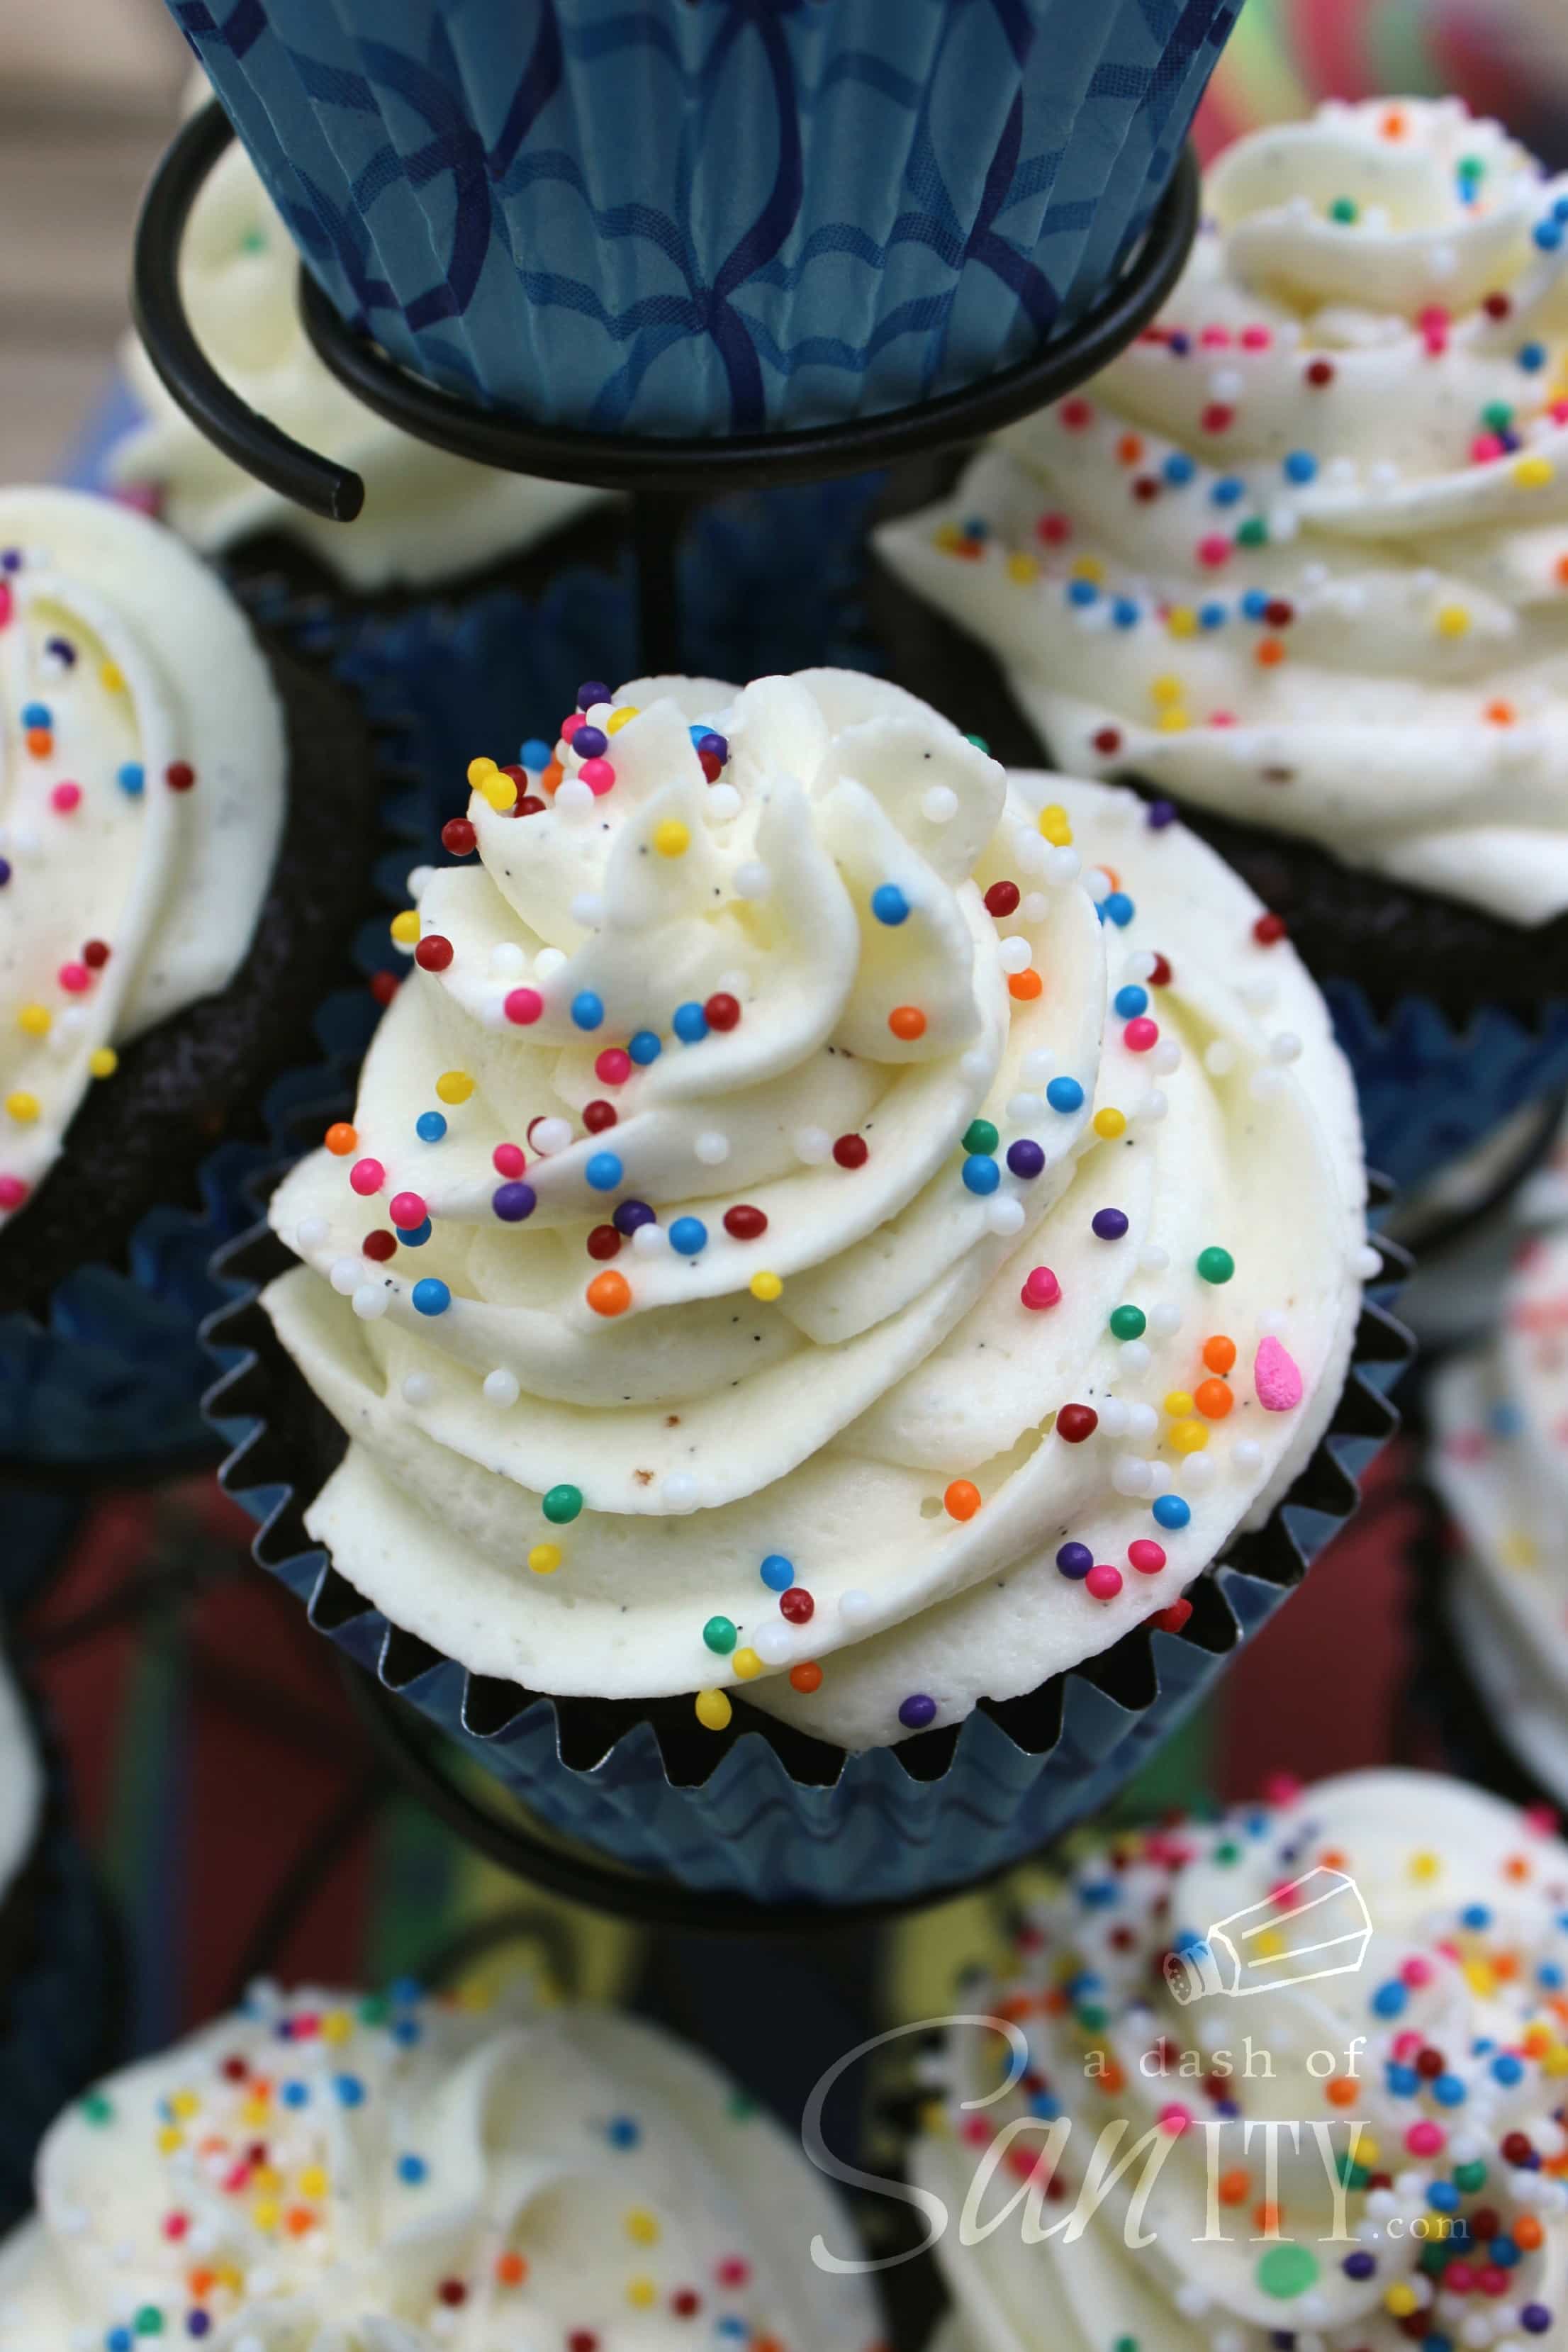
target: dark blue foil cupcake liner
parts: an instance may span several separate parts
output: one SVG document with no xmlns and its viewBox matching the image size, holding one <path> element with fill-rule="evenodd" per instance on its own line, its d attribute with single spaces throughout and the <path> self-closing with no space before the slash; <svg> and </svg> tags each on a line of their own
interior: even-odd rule
<svg viewBox="0 0 1568 2352">
<path fill-rule="evenodd" d="M 626 1866 L 710 1893 L 823 1905 L 920 1901 L 992 1872 L 1047 1844 L 1106 1802 L 1215 1687 L 1228 1660 L 1274 1612 L 1357 1505 L 1359 1475 L 1397 1423 L 1384 1392 L 1409 1356 L 1408 1337 L 1370 1292 L 1363 1305 L 1353 1364 L 1331 1429 L 1283 1502 L 1187 1590 L 1194 1613 L 1179 1634 L 1140 1627 L 1106 1653 L 1019 1700 L 982 1704 L 960 1727 L 919 1734 L 897 1747 L 849 1755 L 773 1726 L 737 1698 L 731 1729 L 717 1736 L 696 1728 L 688 1699 L 638 1706 L 554 1698 L 475 1675 L 394 1625 L 350 1586 L 305 1532 L 302 1513 L 322 1479 L 299 1488 L 299 1448 L 325 1420 L 271 1331 L 258 1292 L 292 1258 L 264 1226 L 233 1249 L 220 1270 L 238 1295 L 207 1330 L 232 1367 L 206 1399 L 208 1416 L 236 1448 L 220 1475 L 226 1489 L 261 1523 L 254 1556 L 305 1603 L 313 1624 L 385 1689 L 416 1706 L 550 1828 Z M 1398 1254 L 1384 1250 L 1385 1276 L 1394 1279 Z"/>
</svg>

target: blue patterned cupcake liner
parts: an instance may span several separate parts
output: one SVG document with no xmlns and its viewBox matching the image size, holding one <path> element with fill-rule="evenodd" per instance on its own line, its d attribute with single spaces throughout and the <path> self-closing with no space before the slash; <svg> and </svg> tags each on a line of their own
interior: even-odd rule
<svg viewBox="0 0 1568 2352">
<path fill-rule="evenodd" d="M 783 1904 L 914 1903 L 973 1880 L 1044 1846 L 1108 1801 L 1215 1685 L 1227 1662 L 1290 1593 L 1320 1550 L 1356 1508 L 1360 1475 L 1398 1423 L 1384 1392 L 1409 1356 L 1409 1338 L 1384 1309 L 1400 1256 L 1385 1247 L 1384 1273 L 1365 1298 L 1352 1370 L 1330 1430 L 1282 1503 L 1187 1590 L 1194 1613 L 1179 1633 L 1144 1627 L 1022 1700 L 982 1705 L 959 1728 L 921 1734 L 898 1747 L 850 1754 L 783 1736 L 739 1700 L 729 1733 L 701 1735 L 700 1768 L 689 1769 L 688 1713 L 678 1701 L 648 1707 L 553 1698 L 476 1675 L 398 1628 L 352 1588 L 305 1531 L 302 1513 L 321 1477 L 303 1494 L 293 1481 L 323 1417 L 270 1329 L 259 1289 L 292 1258 L 264 1225 L 230 1250 L 218 1270 L 237 1296 L 207 1329 L 230 1368 L 205 1401 L 208 1416 L 235 1448 L 219 1477 L 260 1526 L 253 1555 L 304 1602 L 312 1623 L 386 1690 L 410 1703 L 499 1780 L 539 1822 L 621 1864 L 699 1890 Z"/>
<path fill-rule="evenodd" d="M 963 386 L 1030 354 L 1081 313 L 1134 246 L 1169 181 L 1196 103 L 1237 14 L 1238 0 L 169 0 L 310 268 L 339 310 L 409 369 L 488 404 L 521 406 L 540 423 L 656 434 L 748 433 L 869 415 Z"/>
</svg>

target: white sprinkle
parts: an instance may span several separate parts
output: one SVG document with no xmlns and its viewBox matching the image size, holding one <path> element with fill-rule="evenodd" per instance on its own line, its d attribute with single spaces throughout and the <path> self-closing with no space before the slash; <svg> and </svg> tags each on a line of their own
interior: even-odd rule
<svg viewBox="0 0 1568 2352">
<path fill-rule="evenodd" d="M 1004 940 L 1000 948 L 998 960 L 1003 971 L 1015 975 L 1028 968 L 1032 961 L 1032 949 L 1027 940 L 1020 936 L 1014 936 Z"/>
<path fill-rule="evenodd" d="M 1142 1339 L 1134 1339 L 1120 1344 L 1118 1360 L 1119 1365 L 1130 1373 L 1138 1374 L 1147 1370 L 1152 1360 L 1151 1349 Z"/>
<path fill-rule="evenodd" d="M 320 1215 L 311 1215 L 301 1219 L 296 1228 L 294 1246 L 300 1255 L 308 1255 L 322 1247 L 328 1239 L 330 1231 L 328 1221 Z"/>
<path fill-rule="evenodd" d="M 783 1666 L 790 1655 L 794 1645 L 792 1634 L 787 1625 L 780 1622 L 763 1622 L 752 1636 L 751 1645 L 767 1666 Z"/>
<path fill-rule="evenodd" d="M 1117 1458 L 1112 1466 L 1111 1482 L 1117 1493 L 1131 1497 L 1143 1497 L 1149 1493 L 1149 1465 L 1143 1458 L 1136 1455 L 1125 1455 Z"/>
<path fill-rule="evenodd" d="M 1236 1065 L 1236 1049 L 1228 1040 L 1215 1038 L 1205 1049 L 1204 1056 L 1205 1068 L 1214 1077 L 1224 1077 L 1232 1072 Z"/>
<path fill-rule="evenodd" d="M 568 960 L 564 951 L 557 948 L 546 946 L 539 950 L 534 961 L 535 976 L 541 980 L 546 980 L 563 969 Z"/>
<path fill-rule="evenodd" d="M 573 921 L 584 929 L 591 930 L 598 928 L 604 920 L 604 906 L 602 898 L 597 893 L 584 892 L 574 897 L 570 903 L 570 911 Z"/>
<path fill-rule="evenodd" d="M 1185 1457 L 1182 1471 L 1183 1482 L 1193 1493 L 1206 1491 L 1213 1484 L 1215 1470 L 1214 1462 L 1205 1454 L 1194 1454 Z"/>
<path fill-rule="evenodd" d="M 721 1165 L 730 1158 L 731 1145 L 729 1138 L 721 1132 L 710 1130 L 700 1133 L 695 1139 L 693 1147 L 695 1156 L 702 1165 L 712 1167 Z"/>
<path fill-rule="evenodd" d="M 1358 1253 L 1355 1264 L 1355 1270 L 1359 1280 L 1364 1283 L 1376 1279 L 1383 1272 L 1383 1258 L 1379 1250 L 1370 1244 L 1363 1246 Z"/>
<path fill-rule="evenodd" d="M 432 1401 L 436 1391 L 436 1384 L 432 1376 L 423 1371 L 416 1370 L 407 1374 L 402 1383 L 402 1394 L 405 1402 L 416 1408 L 425 1406 Z"/>
<path fill-rule="evenodd" d="M 668 1234 L 663 1227 L 656 1222 L 647 1222 L 637 1227 L 632 1236 L 632 1247 L 637 1255 L 647 1258 L 658 1255 L 668 1247 Z"/>
<path fill-rule="evenodd" d="M 1254 1100 L 1264 1101 L 1273 1099 L 1283 1091 L 1288 1083 L 1285 1074 L 1282 1070 L 1268 1066 L 1253 1070 L 1248 1078 L 1248 1090 Z"/>
<path fill-rule="evenodd" d="M 589 722 L 602 732 L 608 732 L 608 721 L 615 713 L 615 704 L 611 701 L 602 701 L 592 705 L 585 715 Z"/>
<path fill-rule="evenodd" d="M 1162 1075 L 1171 1075 L 1181 1066 L 1183 1055 L 1179 1044 L 1168 1037 L 1162 1037 L 1152 1049 L 1149 1057 L 1149 1066 Z"/>
<path fill-rule="evenodd" d="M 959 804 L 956 793 L 948 786 L 937 784 L 929 788 L 921 797 L 921 813 L 927 821 L 934 824 L 944 824 L 950 822 L 957 813 Z"/>
<path fill-rule="evenodd" d="M 1458 253 L 1453 246 L 1445 243 L 1432 246 L 1428 250 L 1426 257 L 1429 274 L 1434 279 L 1444 280 L 1452 278 L 1458 267 Z"/>
<path fill-rule="evenodd" d="M 1260 972 L 1238 981 L 1237 984 L 1238 996 L 1252 1009 L 1263 1011 L 1273 1003 L 1278 993 L 1278 982 L 1271 974 Z"/>
<path fill-rule="evenodd" d="M 1275 1034 L 1269 1041 L 1268 1051 L 1272 1060 L 1282 1065 L 1292 1063 L 1300 1057 L 1303 1049 L 1301 1038 L 1293 1032 L 1284 1031 Z"/>
<path fill-rule="evenodd" d="M 499 977 L 510 978 L 521 974 L 527 968 L 526 952 L 519 942 L 504 940 L 496 943 L 492 948 L 489 960 L 490 971 Z"/>
<path fill-rule="evenodd" d="M 411 869 L 406 877 L 406 887 L 409 897 L 416 902 L 420 898 L 432 877 L 435 869 L 428 864 L 420 864 Z"/>
<path fill-rule="evenodd" d="M 1076 880 L 1081 869 L 1081 860 L 1079 851 L 1069 846 L 1058 846 L 1051 849 L 1045 868 L 1047 880 L 1057 887 L 1064 886 Z"/>
<path fill-rule="evenodd" d="M 521 1386 L 515 1375 L 508 1368 L 499 1367 L 486 1376 L 482 1384 L 483 1394 L 489 1402 L 501 1408 L 510 1408 L 517 1402 L 521 1392 Z"/>
<path fill-rule="evenodd" d="M 1099 1408 L 1099 1427 L 1105 1435 L 1114 1438 L 1125 1434 L 1129 1427 L 1131 1409 L 1124 1401 L 1111 1395 L 1102 1399 Z"/>
<path fill-rule="evenodd" d="M 1038 924 L 1045 920 L 1049 911 L 1049 902 L 1042 893 L 1032 891 L 1025 896 L 1022 904 L 1022 913 L 1025 920 L 1032 924 Z"/>
<path fill-rule="evenodd" d="M 1152 951 L 1146 950 L 1136 950 L 1129 952 L 1123 961 L 1122 971 L 1125 979 L 1141 983 L 1151 979 L 1156 968 L 1156 958 Z"/>
<path fill-rule="evenodd" d="M 960 1073 L 969 1084 L 979 1084 L 989 1076 L 991 1066 L 988 1055 L 981 1048 L 969 1048 L 960 1058 Z"/>
<path fill-rule="evenodd" d="M 866 1622 L 874 1612 L 875 1604 L 871 1596 L 861 1588 L 850 1588 L 844 1592 L 838 1602 L 839 1613 L 846 1622 L 855 1624 Z"/>
<path fill-rule="evenodd" d="M 1169 1252 L 1161 1244 L 1147 1242 L 1140 1249 L 1137 1262 L 1141 1271 L 1158 1273 L 1167 1269 L 1170 1262 Z"/>
<path fill-rule="evenodd" d="M 683 1512 L 696 1508 L 698 1496 L 697 1481 L 691 1474 L 676 1472 L 668 1475 L 663 1481 L 662 1491 L 663 1499 L 670 1510 Z"/>
<path fill-rule="evenodd" d="M 1210 397 L 1215 401 L 1229 402 L 1238 399 L 1244 391 L 1244 377 L 1236 368 L 1217 368 L 1208 378 Z"/>
<path fill-rule="evenodd" d="M 1005 1118 L 1011 1124 L 1024 1126 L 1044 1117 L 1044 1103 L 1039 1094 L 1022 1092 L 1010 1097 L 1005 1107 Z"/>
<path fill-rule="evenodd" d="M 1258 1441 L 1249 1438 L 1237 1440 L 1232 1449 L 1232 1461 L 1236 1468 L 1244 1475 L 1250 1475 L 1260 1466 L 1262 1459 L 1262 1448 Z"/>
<path fill-rule="evenodd" d="M 1166 1490 L 1172 1485 L 1172 1473 L 1170 1465 L 1160 1456 L 1154 1456 L 1150 1460 L 1151 1480 L 1149 1492 L 1152 1496 Z"/>
<path fill-rule="evenodd" d="M 997 1194 L 986 1203 L 986 1223 L 990 1232 L 999 1236 L 1009 1237 L 1020 1232 L 1026 1221 L 1025 1204 L 1017 1197 Z"/>
<path fill-rule="evenodd" d="M 1173 1301 L 1160 1301 L 1148 1310 L 1149 1328 L 1157 1338 L 1169 1339 L 1179 1329 L 1183 1319 L 1181 1310 Z"/>
<path fill-rule="evenodd" d="M 761 860 L 748 860 L 737 868 L 733 879 L 733 886 L 736 895 L 744 899 L 762 899 L 771 891 L 773 878 L 769 867 Z"/>
<path fill-rule="evenodd" d="M 1050 846 L 1037 830 L 1026 830 L 1018 825 L 1013 829 L 1009 855 L 1019 871 L 1026 875 L 1041 875 L 1046 871 Z"/>
<path fill-rule="evenodd" d="M 714 822 L 724 823 L 732 819 L 740 811 L 742 804 L 741 795 L 733 785 L 727 783 L 719 783 L 710 787 L 705 804 L 708 815 Z"/>
<path fill-rule="evenodd" d="M 349 1297 L 357 1289 L 363 1278 L 363 1269 L 360 1259 L 344 1255 L 336 1259 L 330 1269 L 329 1277 L 332 1287 L 339 1295 Z"/>
<path fill-rule="evenodd" d="M 595 797 L 591 789 L 578 776 L 566 778 L 558 787 L 554 796 L 554 808 L 564 820 L 574 827 L 579 827 L 590 819 L 594 809 Z"/>
<path fill-rule="evenodd" d="M 1085 885 L 1091 899 L 1098 905 L 1110 895 L 1112 887 L 1110 876 L 1102 866 L 1095 866 L 1089 869 L 1085 878 Z"/>
<path fill-rule="evenodd" d="M 833 1139 L 823 1128 L 808 1126 L 796 1130 L 791 1141 L 797 1159 L 806 1165 L 820 1165 L 826 1161 L 831 1152 Z"/>
<path fill-rule="evenodd" d="M 1153 1089 L 1135 1107 L 1133 1116 L 1155 1123 L 1163 1119 L 1167 1114 L 1169 1107 L 1167 1098 L 1162 1090 Z"/>
<path fill-rule="evenodd" d="M 1156 1434 L 1159 1417 L 1156 1409 L 1146 1402 L 1137 1401 L 1129 1405 L 1128 1435 L 1137 1442 L 1145 1443 Z"/>
<path fill-rule="evenodd" d="M 361 1319 L 371 1321 L 379 1319 L 386 1314 L 391 1303 L 391 1294 L 385 1284 L 366 1282 L 354 1288 L 352 1298 L 353 1312 Z"/>
<path fill-rule="evenodd" d="M 1054 1052 L 1046 1046 L 1032 1049 L 1025 1055 L 1021 1067 L 1021 1073 L 1026 1084 L 1032 1087 L 1039 1085 L 1048 1078 L 1055 1067 L 1056 1058 Z"/>
</svg>

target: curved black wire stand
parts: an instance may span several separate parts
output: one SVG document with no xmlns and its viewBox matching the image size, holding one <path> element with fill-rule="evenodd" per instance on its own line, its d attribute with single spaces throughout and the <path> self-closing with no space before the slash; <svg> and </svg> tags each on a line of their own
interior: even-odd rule
<svg viewBox="0 0 1568 2352">
<path fill-rule="evenodd" d="M 367 407 L 410 435 L 489 467 L 623 492 L 632 497 L 644 664 L 654 673 L 680 668 L 680 631 L 674 552 L 681 524 L 695 503 L 731 492 L 822 481 L 977 440 L 1060 397 L 1107 364 L 1148 323 L 1177 279 L 1196 231 L 1199 205 L 1198 166 L 1189 147 L 1132 262 L 1076 325 L 1025 361 L 959 391 L 880 414 L 805 430 L 694 439 L 603 434 L 543 425 L 514 411 L 483 408 L 399 366 L 367 331 L 344 320 L 301 265 L 299 299 L 305 331 L 325 366 Z M 182 128 L 152 181 L 136 232 L 132 288 L 132 313 L 150 359 L 166 390 L 205 436 L 246 472 L 316 516 L 350 523 L 363 508 L 364 482 L 353 469 L 305 447 L 243 402 L 206 360 L 185 311 L 180 284 L 180 252 L 190 212 L 204 183 L 235 134 L 216 100 Z"/>
</svg>

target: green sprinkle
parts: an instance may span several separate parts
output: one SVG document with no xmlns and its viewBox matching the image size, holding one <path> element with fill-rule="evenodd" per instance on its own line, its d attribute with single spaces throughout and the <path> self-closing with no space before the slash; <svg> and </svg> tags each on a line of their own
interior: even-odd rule
<svg viewBox="0 0 1568 2352">
<path fill-rule="evenodd" d="M 965 740 L 984 753 L 989 754 L 990 747 L 986 739 L 977 733 L 967 733 Z"/>
<path fill-rule="evenodd" d="M 1514 408 L 1506 402 L 1494 400 L 1487 403 L 1480 411 L 1480 422 L 1491 432 L 1500 434 L 1511 425 L 1514 415 Z"/>
<path fill-rule="evenodd" d="M 710 1652 L 726 1656 L 734 1650 L 738 1640 L 737 1629 L 733 1622 L 721 1615 L 715 1615 L 707 1622 L 703 1629 L 703 1641 Z"/>
<path fill-rule="evenodd" d="M 1122 2335 L 1116 2339 L 1111 2352 L 1141 2352 L 1139 2338 L 1130 2335 Z"/>
<path fill-rule="evenodd" d="M 1258 2259 L 1256 2274 L 1259 2287 L 1270 2296 L 1283 2300 L 1292 2299 L 1307 2291 L 1319 2277 L 1320 2266 L 1317 2256 L 1307 2246 L 1287 2242 L 1270 2245 Z"/>
<path fill-rule="evenodd" d="M 1260 516 L 1252 516 L 1244 520 L 1238 526 L 1236 536 L 1237 544 L 1250 548 L 1262 546 L 1268 543 L 1268 530 L 1266 520 Z"/>
<path fill-rule="evenodd" d="M 389 2013 L 389 2001 L 384 1994 L 371 1994 L 363 1997 L 357 2005 L 357 2015 L 360 2022 L 372 2027 L 384 2023 Z"/>
<path fill-rule="evenodd" d="M 162 2335 L 164 2327 L 164 2315 L 161 2309 L 151 2305 L 142 2306 L 135 2314 L 133 2323 L 135 2331 L 139 2336 L 149 2336 Z"/>
<path fill-rule="evenodd" d="M 1459 177 L 1468 181 L 1479 180 L 1485 174 L 1486 165 L 1484 160 L 1476 155 L 1468 155 L 1458 159 L 1456 168 Z"/>
<path fill-rule="evenodd" d="M 1235 1259 L 1229 1252 L 1219 1246 L 1208 1246 L 1200 1253 L 1195 1263 L 1198 1275 L 1205 1282 L 1218 1286 L 1230 1282 L 1236 1271 Z"/>
<path fill-rule="evenodd" d="M 96 2126 L 105 2126 L 113 2119 L 114 2110 L 112 2103 L 102 2092 L 93 2091 L 85 2095 L 80 2102 L 80 2111 L 85 2121 Z"/>
<path fill-rule="evenodd" d="M 736 2121 L 746 2121 L 752 2119 L 759 2111 L 759 2103 L 755 2096 L 743 2089 L 738 2087 L 730 2092 L 728 2103 L 729 2113 Z"/>
<path fill-rule="evenodd" d="M 1146 1328 L 1147 1319 L 1143 1310 L 1134 1305 L 1125 1304 L 1113 1308 L 1109 1318 L 1109 1327 L 1113 1336 L 1120 1341 L 1129 1341 L 1140 1339 Z"/>
<path fill-rule="evenodd" d="M 1102 2007 L 1093 2004 L 1085 2004 L 1076 2011 L 1077 2021 L 1085 2031 L 1099 2032 L 1104 2029 L 1109 2021 L 1109 2011 Z"/>
<path fill-rule="evenodd" d="M 1484 2161 L 1473 2160 L 1456 2166 L 1453 2172 L 1454 2185 L 1465 2194 L 1474 2194 L 1481 2189 L 1487 2180 L 1487 2167 Z"/>
<path fill-rule="evenodd" d="M 1217 1864 L 1224 1865 L 1233 1864 L 1241 1858 L 1241 1848 L 1234 1841 L 1225 1840 L 1214 1849 L 1213 1860 Z"/>
<path fill-rule="evenodd" d="M 567 1483 L 552 1487 L 542 1497 L 542 1509 L 546 1519 L 556 1525 L 567 1524 L 578 1517 L 583 1507 L 583 1493 L 576 1487 Z"/>
<path fill-rule="evenodd" d="M 1359 218 L 1359 207 L 1355 200 L 1349 197 L 1341 197 L 1333 200 L 1327 210 L 1330 219 L 1340 225 L 1352 225 Z"/>
<path fill-rule="evenodd" d="M 983 1118 L 976 1118 L 971 1122 L 962 1139 L 962 1149 L 968 1155 L 989 1155 L 994 1152 L 999 1139 L 999 1131 L 994 1124 Z"/>
<path fill-rule="evenodd" d="M 267 252 L 268 241 L 265 231 L 260 228 L 251 228 L 245 233 L 241 239 L 240 250 L 248 256 Z"/>
</svg>

